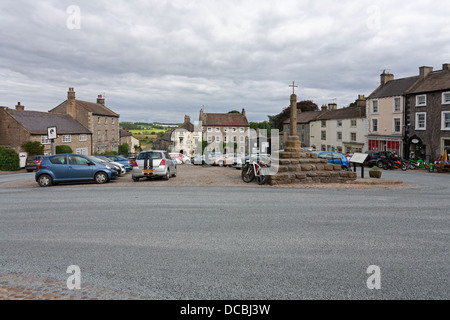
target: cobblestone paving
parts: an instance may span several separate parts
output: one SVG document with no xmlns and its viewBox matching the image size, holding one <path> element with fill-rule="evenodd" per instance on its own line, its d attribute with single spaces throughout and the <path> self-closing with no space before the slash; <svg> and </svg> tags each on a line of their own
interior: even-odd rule
<svg viewBox="0 0 450 320">
<path fill-rule="evenodd" d="M 9 274 L 5 275 L 0 275 L 0 300 L 142 300 L 147 298 L 135 296 L 117 291 L 86 285 L 82 285 L 80 290 L 72 290 L 68 289 L 66 283 L 62 281 L 58 281 L 51 279 L 31 277 L 15 274 Z"/>
</svg>

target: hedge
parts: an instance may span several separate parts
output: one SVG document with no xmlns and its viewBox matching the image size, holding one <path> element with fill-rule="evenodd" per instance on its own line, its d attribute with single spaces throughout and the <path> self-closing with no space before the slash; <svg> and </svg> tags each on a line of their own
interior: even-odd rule
<svg viewBox="0 0 450 320">
<path fill-rule="evenodd" d="M 56 154 L 64 154 L 68 153 L 69 154 L 73 153 L 73 152 L 70 146 L 64 145 L 60 145 L 56 146 Z"/>
<path fill-rule="evenodd" d="M 20 170 L 19 157 L 19 155 L 12 149 L 7 148 L 3 147 L 0 146 L 0 171 L 15 171 Z"/>
</svg>

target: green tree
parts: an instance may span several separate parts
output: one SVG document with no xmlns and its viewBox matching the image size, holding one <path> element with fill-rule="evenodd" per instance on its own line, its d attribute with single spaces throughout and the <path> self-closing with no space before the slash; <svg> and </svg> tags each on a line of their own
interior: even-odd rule
<svg viewBox="0 0 450 320">
<path fill-rule="evenodd" d="M 73 153 L 73 151 L 70 146 L 64 145 L 59 145 L 55 147 L 56 154 L 60 154 Z"/>
<path fill-rule="evenodd" d="M 120 145 L 119 145 L 118 149 L 118 153 L 121 154 L 127 154 L 129 151 L 129 145 L 128 143 L 124 143 Z"/>
<path fill-rule="evenodd" d="M 242 113 L 236 110 L 232 110 L 232 111 L 227 112 L 230 114 L 238 114 Z"/>
<path fill-rule="evenodd" d="M 280 132 L 283 128 L 283 122 L 288 119 L 290 118 L 290 106 L 289 106 L 285 108 L 280 112 L 280 113 L 274 116 L 268 116 L 269 118 L 269 123 L 272 128 L 275 128 L 280 130 Z M 297 103 L 297 110 L 299 110 L 303 112 L 312 111 L 318 111 L 319 109 L 318 105 L 313 102 L 314 101 L 308 100 L 304 100 Z"/>
<path fill-rule="evenodd" d="M 15 171 L 20 170 L 19 160 L 19 156 L 13 149 L 2 147 L 0 145 L 0 171 Z"/>
<path fill-rule="evenodd" d="M 44 147 L 40 142 L 36 141 L 32 142 L 30 141 L 23 144 L 22 147 L 28 154 L 29 155 L 43 155 L 44 153 Z"/>
</svg>

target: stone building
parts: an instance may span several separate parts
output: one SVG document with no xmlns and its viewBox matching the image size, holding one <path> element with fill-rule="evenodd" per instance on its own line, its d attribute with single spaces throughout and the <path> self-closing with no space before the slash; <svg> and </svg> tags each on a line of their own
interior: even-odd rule
<svg viewBox="0 0 450 320">
<path fill-rule="evenodd" d="M 92 153 L 103 153 L 107 151 L 118 151 L 119 139 L 119 115 L 105 106 L 105 100 L 100 94 L 98 97 L 96 103 L 88 102 L 75 99 L 75 92 L 73 88 L 69 88 L 67 95 L 67 99 L 56 107 L 49 111 L 50 113 L 67 114 L 77 120 L 92 132 Z"/>
<path fill-rule="evenodd" d="M 133 154 L 137 152 L 136 147 L 136 146 L 140 148 L 140 141 L 136 138 L 133 135 L 128 129 L 119 129 L 119 135 L 120 139 L 119 144 L 121 145 L 125 143 L 129 144 L 128 145 L 128 152 Z"/>
<path fill-rule="evenodd" d="M 405 153 L 413 152 L 417 156 L 426 160 L 433 160 L 439 155 L 443 155 L 445 150 L 450 154 L 450 64 L 442 64 L 442 70 L 433 71 L 433 68 L 424 66 L 419 68 L 419 80 L 412 87 L 408 89 L 405 96 L 406 102 L 406 118 L 405 122 L 408 127 L 408 133 L 405 139 Z"/>
<path fill-rule="evenodd" d="M 230 153 L 245 154 L 245 149 L 250 126 L 246 116 L 245 109 L 242 109 L 242 113 L 204 113 L 202 108 L 199 115 L 199 121 L 201 122 L 203 138 L 208 143 L 206 153 L 216 152 L 217 153 L 223 150 L 223 153 Z M 237 146 L 237 150 L 233 150 L 235 145 Z M 226 147 L 224 149 L 222 144 L 225 143 Z"/>
<path fill-rule="evenodd" d="M 54 114 L 45 112 L 31 111 L 25 111 L 23 106 L 19 102 L 15 109 L 10 109 L 6 107 L 0 107 L 0 145 L 6 147 L 11 148 L 18 152 L 24 151 L 22 147 L 23 143 L 38 141 L 44 146 L 44 154 L 51 154 L 51 146 L 50 142 L 47 138 L 47 128 L 56 126 L 58 136 L 55 140 L 55 145 L 66 145 L 70 147 L 74 153 L 89 155 L 92 149 L 91 140 L 92 133 L 81 123 L 77 120 L 66 114 Z"/>
<path fill-rule="evenodd" d="M 201 143 L 201 132 L 195 130 L 195 126 L 191 123 L 189 115 L 185 115 L 183 124 L 173 131 L 171 139 L 172 143 L 171 152 L 181 153 L 190 157 L 193 157 L 195 148 L 198 143 Z"/>
<path fill-rule="evenodd" d="M 302 147 L 311 147 L 310 132 L 310 122 L 315 120 L 319 116 L 321 112 L 319 111 L 304 111 L 306 112 L 297 111 L 297 134 L 301 142 Z M 290 129 L 290 117 L 283 122 L 283 133 L 281 141 L 281 148 L 284 149 L 284 144 L 287 140 Z"/>
</svg>

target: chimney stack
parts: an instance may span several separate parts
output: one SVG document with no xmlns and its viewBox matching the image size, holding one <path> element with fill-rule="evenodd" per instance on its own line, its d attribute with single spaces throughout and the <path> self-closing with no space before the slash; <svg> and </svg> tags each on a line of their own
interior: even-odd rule
<svg viewBox="0 0 450 320">
<path fill-rule="evenodd" d="M 68 100 L 75 100 L 75 95 L 74 88 L 69 88 L 68 95 Z"/>
<path fill-rule="evenodd" d="M 76 119 L 76 108 L 75 93 L 74 88 L 69 88 L 68 94 L 67 107 L 67 112 L 72 118 Z"/>
<path fill-rule="evenodd" d="M 424 78 L 433 71 L 433 67 L 423 66 L 421 67 L 419 67 L 419 75 L 422 80 Z"/>
<path fill-rule="evenodd" d="M 97 101 L 97 105 L 98 104 L 104 105 L 105 104 L 105 100 L 102 95 L 98 95 Z"/>
<path fill-rule="evenodd" d="M 328 106 L 328 110 L 337 110 L 337 104 L 335 103 L 329 103 Z"/>
<path fill-rule="evenodd" d="M 326 112 L 327 110 L 327 105 L 322 105 L 321 110 L 322 112 Z"/>
<path fill-rule="evenodd" d="M 185 115 L 184 120 L 185 123 L 189 123 L 190 121 L 190 117 L 187 115 Z"/>
<path fill-rule="evenodd" d="M 246 116 L 246 113 L 244 107 L 242 110 L 242 115 L 245 116 Z"/>
<path fill-rule="evenodd" d="M 15 107 L 15 110 L 24 111 L 24 106 L 22 105 L 21 104 L 19 101 Z"/>
<path fill-rule="evenodd" d="M 380 83 L 381 85 L 385 85 L 388 82 L 394 80 L 394 75 L 389 73 L 386 73 L 384 69 L 383 72 L 380 76 Z"/>
<path fill-rule="evenodd" d="M 357 107 L 365 107 L 366 105 L 366 99 L 364 95 L 358 95 L 358 98 L 356 104 Z"/>
<path fill-rule="evenodd" d="M 442 70 L 448 71 L 449 69 L 450 71 L 450 64 L 447 63 L 442 65 Z"/>
</svg>

